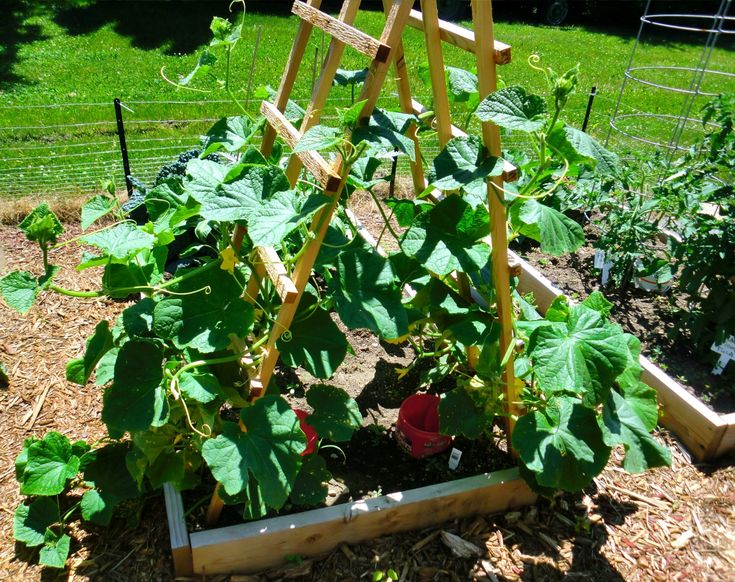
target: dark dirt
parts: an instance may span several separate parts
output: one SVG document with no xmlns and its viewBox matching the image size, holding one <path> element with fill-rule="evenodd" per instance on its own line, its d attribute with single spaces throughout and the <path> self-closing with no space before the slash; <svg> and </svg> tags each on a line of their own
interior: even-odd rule
<svg viewBox="0 0 735 582">
<path fill-rule="evenodd" d="M 537 245 L 526 242 L 514 250 L 538 269 L 557 287 L 573 299 L 583 300 L 594 291 L 601 291 L 614 304 L 611 319 L 621 325 L 625 331 L 634 335 L 641 341 L 642 353 L 694 395 L 710 406 L 715 412 L 724 413 L 735 412 L 735 364 L 731 363 L 720 377 L 710 373 L 718 356 L 713 351 L 708 360 L 698 356 L 686 331 L 677 332 L 679 318 L 676 311 L 683 305 L 675 303 L 682 298 L 671 297 L 671 292 L 665 294 L 645 291 L 631 286 L 624 292 L 601 287 L 599 270 L 593 267 L 594 251 L 593 246 L 598 237 L 596 229 L 589 224 L 585 224 L 587 245 L 575 252 L 562 257 L 553 257 L 541 252 Z"/>
</svg>

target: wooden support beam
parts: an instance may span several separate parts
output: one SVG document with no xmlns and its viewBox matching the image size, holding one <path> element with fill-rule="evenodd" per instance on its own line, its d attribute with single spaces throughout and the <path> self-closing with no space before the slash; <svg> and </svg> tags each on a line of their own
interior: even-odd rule
<svg viewBox="0 0 735 582">
<path fill-rule="evenodd" d="M 448 93 L 445 78 L 445 66 L 440 38 L 440 34 L 437 4 L 435 0 L 421 0 L 421 15 L 423 19 L 423 24 L 431 85 L 436 123 L 436 127 L 440 148 L 444 147 L 452 136 L 451 128 L 452 124 Z"/>
<path fill-rule="evenodd" d="M 355 543 L 390 533 L 422 528 L 453 519 L 474 515 L 501 512 L 533 503 L 537 497 L 518 474 L 518 468 L 509 469 L 350 503 L 213 530 L 192 533 L 190 537 L 195 574 L 199 575 L 254 572 L 282 564 L 289 555 L 312 556 L 326 552 L 344 543 Z"/>
<path fill-rule="evenodd" d="M 315 177 L 323 188 L 326 194 L 333 194 L 338 190 L 341 180 L 338 174 L 333 171 L 321 155 L 313 151 L 307 151 L 296 154 L 303 163 Z M 293 149 L 301 137 L 299 132 L 273 104 L 263 101 L 261 105 L 261 112 L 282 139 Z"/>
<path fill-rule="evenodd" d="M 266 273 L 273 283 L 279 296 L 283 304 L 292 303 L 298 298 L 298 291 L 289 276 L 285 266 L 276 251 L 271 247 L 257 247 L 256 252 L 259 258 L 255 264 L 256 270 L 259 270 L 258 275 L 261 280 Z"/>
<path fill-rule="evenodd" d="M 304 134 L 309 128 L 319 123 L 320 119 L 340 63 L 346 45 L 333 37 L 324 60 L 319 77 L 313 89 L 311 99 L 304 116 L 299 133 Z M 343 4 L 339 16 L 339 20 L 344 23 L 350 25 L 354 22 L 360 5 L 360 0 L 346 0 Z M 291 184 L 295 184 L 301 171 L 302 164 L 298 156 L 291 156 L 285 173 Z"/>
<path fill-rule="evenodd" d="M 439 27 L 441 40 L 466 51 L 474 53 L 476 49 L 475 35 L 474 32 L 465 28 L 450 22 L 439 20 Z M 500 65 L 509 64 L 511 61 L 511 46 L 496 40 L 495 39 L 493 52 L 494 56 L 495 64 Z M 421 12 L 417 10 L 412 10 L 409 17 L 408 25 L 420 31 L 424 31 L 424 24 Z"/>
<path fill-rule="evenodd" d="M 274 101 L 274 106 L 280 111 L 284 111 L 293 89 L 313 27 L 311 23 L 302 20 L 299 24 L 285 70 Z M 276 134 L 274 129 L 268 124 L 265 128 L 261 146 L 261 152 L 267 159 L 270 155 Z M 307 0 L 308 5 L 316 9 L 320 8 L 322 0 Z"/>
<path fill-rule="evenodd" d="M 292 12 L 304 20 L 319 28 L 334 38 L 371 58 L 385 63 L 390 53 L 390 47 L 350 25 L 300 1 L 296 0 L 292 7 Z"/>
<path fill-rule="evenodd" d="M 506 423 L 506 432 L 509 448 L 511 448 L 511 439 L 517 417 L 521 415 L 522 407 L 520 389 L 516 382 L 514 370 L 513 305 L 510 292 L 510 279 L 508 253 L 507 222 L 507 211 L 504 200 L 503 181 L 502 175 L 488 180 L 488 206 L 490 214 L 492 245 L 492 272 L 496 295 L 496 307 L 501 327 L 500 354 L 509 354 L 509 359 L 503 371 L 508 416 Z M 496 65 L 482 55 L 489 55 L 494 45 L 494 34 L 491 2 L 482 0 L 472 0 L 471 4 L 476 43 L 477 70 L 480 98 L 484 98 L 497 89 Z M 501 157 L 500 131 L 498 126 L 488 122 L 481 123 L 483 141 L 492 157 Z"/>
<path fill-rule="evenodd" d="M 173 560 L 174 572 L 176 577 L 191 577 L 193 573 L 193 566 L 189 534 L 184 516 L 183 501 L 181 496 L 172 483 L 166 482 L 163 487 L 165 507 L 167 515 L 171 548 Z"/>
</svg>

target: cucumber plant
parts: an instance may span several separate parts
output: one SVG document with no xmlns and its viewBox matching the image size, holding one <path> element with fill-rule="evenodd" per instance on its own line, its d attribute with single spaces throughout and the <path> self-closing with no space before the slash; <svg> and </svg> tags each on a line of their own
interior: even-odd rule
<svg viewBox="0 0 735 582">
<path fill-rule="evenodd" d="M 29 240 L 38 242 L 42 257 L 38 272 L 14 271 L 0 278 L 0 291 L 7 305 L 27 313 L 41 294 L 52 292 L 82 299 L 139 297 L 113 322 L 99 322 L 82 356 L 67 363 L 66 378 L 83 386 L 93 379 L 103 393 L 102 419 L 109 435 L 101 444 L 70 443 L 55 432 L 26 442 L 15 467 L 22 493 L 30 498 L 15 510 L 15 538 L 30 546 L 42 546 L 42 563 L 63 567 L 70 543 L 64 528 L 77 508 L 84 519 L 106 524 L 117 505 L 168 482 L 181 490 L 216 481 L 224 503 L 241 505 L 245 518 L 256 518 L 285 507 L 317 504 L 324 499 L 329 472 L 318 453 L 303 455 L 308 442 L 296 415 L 273 381 L 254 402 L 244 378 L 259 363 L 282 303 L 275 287 L 263 279 L 255 297 L 247 285 L 259 268 L 258 247 L 275 247 L 287 269 L 293 268 L 315 237 L 308 223 L 327 203 L 337 205 L 293 323 L 277 342 L 283 365 L 303 368 L 321 382 L 305 393 L 312 411 L 305 420 L 324 438 L 337 442 L 349 439 L 362 420 L 357 404 L 343 390 L 327 384 L 351 348 L 331 315 L 335 313 L 347 329 L 368 329 L 386 341 L 410 341 L 419 355 L 435 362 L 425 381 L 450 380 L 440 406 L 442 432 L 476 437 L 491 430 L 494 417 L 504 409 L 502 372 L 510 354 L 501 354 L 493 282 L 488 270 L 490 222 L 485 204 L 486 180 L 502 172 L 502 160 L 489 156 L 477 137 L 453 139 L 434 161 L 433 189 L 457 191 L 438 201 L 390 201 L 402 233 L 385 224 L 397 240 L 398 249 L 386 257 L 362 240 L 348 213 L 352 193 L 359 189 L 374 193 L 379 164 L 397 154 L 415 159 L 414 143 L 403 135 L 415 117 L 377 109 L 366 122 L 361 122 L 362 101 L 340 114 L 340 127 L 315 126 L 305 133 L 295 149 L 333 153 L 343 160 L 345 188 L 336 202 L 305 176 L 292 186 L 281 167 L 281 143 L 267 159 L 255 147 L 265 123 L 244 115 L 220 119 L 203 138 L 200 156 L 187 160 L 184 172 L 165 172 L 144 195 L 136 222 L 110 194 L 94 197 L 83 209 L 85 233 L 71 241 L 59 242 L 64 228 L 47 206 L 39 206 L 19 226 Z M 518 419 L 513 441 L 529 483 L 543 490 L 584 488 L 602 469 L 614 445 L 626 447 L 625 467 L 635 472 L 671 461 L 667 451 L 648 434 L 657 420 L 655 396 L 639 382 L 638 343 L 606 320 L 609 303 L 595 295 L 579 307 L 558 300 L 543 320 L 525 303 L 516 333 L 527 340 L 516 364 L 527 412 Z M 482 100 L 475 114 L 509 129 L 527 130 L 537 140 L 539 160 L 525 167 L 531 175 L 508 195 L 512 229 L 537 238 L 553 253 L 563 250 L 552 240 L 561 227 L 570 231 L 556 209 L 539 204 L 562 178 L 554 172 L 580 162 L 595 168 L 612 159 L 600 146 L 558 120 L 575 72 L 557 79 L 554 109 L 548 116 L 541 99 L 515 86 Z M 53 246 L 72 241 L 95 249 L 85 253 L 78 268 L 101 267 L 100 288 L 90 291 L 67 289 L 55 283 L 58 270 L 51 262 Z M 471 304 L 460 292 L 452 273 L 465 273 L 485 300 Z M 214 47 L 229 46 L 239 38 L 236 26 L 216 21 Z M 208 73 L 212 58 L 199 62 L 198 74 Z M 577 244 L 573 236 L 560 236 L 564 248 Z M 241 243 L 233 236 L 238 226 L 247 229 Z M 477 346 L 477 357 L 470 363 L 467 348 Z M 417 292 L 408 300 L 403 292 L 408 285 Z M 74 499 L 80 485 L 85 491 L 80 501 Z M 286 115 L 304 114 L 292 107 Z"/>
</svg>

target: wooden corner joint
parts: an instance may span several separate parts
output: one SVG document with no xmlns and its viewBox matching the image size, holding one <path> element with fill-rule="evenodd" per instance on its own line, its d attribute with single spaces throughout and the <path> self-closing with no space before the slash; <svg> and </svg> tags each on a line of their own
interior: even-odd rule
<svg viewBox="0 0 735 582">
<path fill-rule="evenodd" d="M 508 263 L 509 275 L 512 277 L 520 277 L 522 273 L 522 268 L 521 263 L 513 260 L 510 260 Z"/>
</svg>

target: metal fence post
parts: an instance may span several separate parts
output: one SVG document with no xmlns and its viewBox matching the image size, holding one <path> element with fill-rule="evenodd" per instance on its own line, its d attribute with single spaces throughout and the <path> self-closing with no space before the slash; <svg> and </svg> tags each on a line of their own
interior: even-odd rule
<svg viewBox="0 0 735 582">
<path fill-rule="evenodd" d="M 594 99 L 596 95 L 596 86 L 593 86 L 590 92 L 587 106 L 582 126 L 581 131 L 586 132 L 587 127 L 591 112 L 593 104 Z"/>
<path fill-rule="evenodd" d="M 119 140 L 125 178 L 126 187 L 129 198 L 133 196 L 133 186 L 130 177 L 130 167 L 125 135 L 122 113 L 121 103 L 119 98 L 114 98 L 114 104 L 117 127 L 117 133 Z"/>
</svg>

